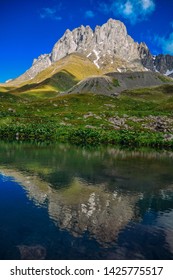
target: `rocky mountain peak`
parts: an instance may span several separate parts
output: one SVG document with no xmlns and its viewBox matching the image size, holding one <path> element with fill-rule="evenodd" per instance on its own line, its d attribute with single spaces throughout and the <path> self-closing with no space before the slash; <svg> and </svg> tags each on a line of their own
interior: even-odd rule
<svg viewBox="0 0 173 280">
<path fill-rule="evenodd" d="M 41 62 L 41 63 L 46 62 L 44 63 L 48 64 L 48 67 L 51 63 L 50 54 L 43 54 L 41 55 L 36 59 L 33 60 L 32 66 L 36 65 Z"/>
<path fill-rule="evenodd" d="M 173 56 L 165 55 L 153 56 L 145 43 L 143 42 L 139 44 L 135 42 L 127 33 L 126 26 L 121 21 L 110 18 L 106 23 L 101 26 L 96 26 L 94 31 L 89 25 L 85 26 L 81 25 L 81 26 L 72 30 L 67 29 L 63 35 L 54 46 L 51 53 L 42 55 L 33 61 L 32 67 L 14 81 L 22 82 L 33 78 L 40 72 L 48 67 L 55 62 L 63 58 L 72 53 L 80 53 L 94 63 L 96 67 L 101 69 L 105 72 L 116 72 L 137 71 L 145 71 L 149 70 L 161 73 L 167 75 L 173 75 Z"/>
<path fill-rule="evenodd" d="M 156 56 L 154 60 L 154 63 L 157 71 L 168 76 L 172 74 L 173 74 L 173 56 L 169 55 L 165 55 L 161 54 L 161 55 Z"/>
<path fill-rule="evenodd" d="M 73 52 L 77 52 L 82 54 L 89 58 L 98 68 L 105 68 L 110 64 L 115 65 L 114 69 L 117 70 L 116 65 L 116 57 L 124 62 L 124 69 L 129 68 L 142 69 L 142 64 L 141 66 L 140 60 L 137 43 L 135 43 L 131 37 L 127 35 L 127 31 L 125 25 L 121 22 L 113 19 L 109 19 L 107 23 L 106 23 L 101 26 L 96 26 L 94 31 L 88 26 L 82 26 L 71 31 L 66 32 L 62 38 L 57 42 L 53 48 L 51 57 L 53 62 L 58 60 Z"/>
<path fill-rule="evenodd" d="M 147 45 L 143 42 L 139 44 L 138 49 L 141 60 L 142 63 L 145 68 L 151 70 L 151 71 L 155 71 L 154 62 L 153 64 L 154 60 L 154 59 Z"/>
<path fill-rule="evenodd" d="M 49 54 L 45 54 L 41 55 L 36 59 L 33 60 L 32 67 L 29 69 L 22 75 L 15 79 L 16 84 L 17 83 L 21 83 L 25 81 L 33 79 L 35 76 L 43 70 L 50 66 L 52 63 L 51 59 L 51 55 Z"/>
<path fill-rule="evenodd" d="M 169 55 L 162 55 L 164 54 L 156 55 L 152 55 L 149 49 L 145 43 L 140 43 L 138 48 L 141 59 L 143 66 L 150 70 L 155 72 L 159 72 L 167 76 L 173 76 L 173 56 Z"/>
<path fill-rule="evenodd" d="M 127 35 L 127 31 L 126 27 L 122 21 L 121 23 L 121 21 L 110 18 L 107 22 L 108 23 L 103 24 L 101 27 L 101 28 L 106 29 L 112 30 L 116 29 L 116 32 L 119 32 L 124 33 L 125 37 Z"/>
</svg>

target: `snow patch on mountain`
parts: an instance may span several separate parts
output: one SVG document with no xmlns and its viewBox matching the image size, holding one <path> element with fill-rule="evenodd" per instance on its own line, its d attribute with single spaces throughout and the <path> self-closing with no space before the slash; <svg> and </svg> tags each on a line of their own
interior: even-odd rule
<svg viewBox="0 0 173 280">
<path fill-rule="evenodd" d="M 100 57 L 99 58 L 99 53 L 101 52 L 98 52 L 94 49 L 93 51 L 96 56 L 96 60 L 93 61 L 94 63 L 97 67 L 98 68 L 100 68 L 99 64 L 98 66 L 98 61 Z"/>
<path fill-rule="evenodd" d="M 165 75 L 168 76 L 172 74 L 173 74 L 173 68 L 171 71 L 169 70 L 166 71 Z"/>
</svg>

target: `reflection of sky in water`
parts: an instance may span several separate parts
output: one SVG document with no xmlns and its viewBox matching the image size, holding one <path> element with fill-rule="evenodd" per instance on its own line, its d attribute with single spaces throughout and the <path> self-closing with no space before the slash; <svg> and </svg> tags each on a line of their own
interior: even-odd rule
<svg viewBox="0 0 173 280">
<path fill-rule="evenodd" d="M 173 210 L 169 211 L 171 212 L 162 213 L 159 215 L 157 219 L 157 223 L 158 227 L 164 228 L 163 229 L 163 230 L 165 233 L 165 237 L 167 244 L 167 246 L 173 255 Z"/>
<path fill-rule="evenodd" d="M 157 222 L 158 226 L 164 227 L 162 228 L 168 227 L 168 229 L 172 229 L 173 231 L 173 210 L 171 210 L 171 211 L 167 213 L 168 212 L 164 213 L 160 213 L 159 217 L 157 218 Z"/>
<path fill-rule="evenodd" d="M 67 146 L 43 147 L 18 146 L 0 146 L 0 151 L 2 156 L 0 160 L 0 221 L 1 251 L 0 258 L 8 258 L 7 249 L 16 258 L 26 254 L 31 255 L 36 251 L 36 256 L 42 253 L 42 257 L 57 259 L 63 258 L 100 259 L 173 259 L 173 253 L 173 211 L 173 180 L 172 167 L 173 159 L 171 154 L 166 155 L 128 152 L 124 152 L 112 149 L 85 150 Z"/>
</svg>

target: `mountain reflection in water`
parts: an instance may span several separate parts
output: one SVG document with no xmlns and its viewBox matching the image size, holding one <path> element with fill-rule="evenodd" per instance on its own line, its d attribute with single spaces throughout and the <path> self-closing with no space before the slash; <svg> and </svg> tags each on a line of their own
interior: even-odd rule
<svg viewBox="0 0 173 280">
<path fill-rule="evenodd" d="M 60 231 L 65 235 L 69 233 L 71 242 L 69 247 L 71 251 L 70 258 L 131 259 L 173 259 L 173 225 L 172 220 L 173 214 L 173 154 L 169 152 L 156 153 L 123 151 L 111 148 L 86 149 L 73 147 L 66 145 L 36 146 L 28 144 L 10 144 L 0 143 L 0 169 L 1 177 L 17 182 L 25 191 L 28 201 L 32 201 L 40 209 L 46 209 L 50 219 L 57 229 L 51 242 L 56 242 L 56 235 Z M 31 247 L 29 254 L 30 258 L 36 245 L 34 240 L 30 241 L 21 239 L 18 245 L 20 253 L 28 250 L 27 244 Z M 64 255 L 46 255 L 41 237 L 36 252 L 44 252 L 44 258 L 68 258 Z M 70 248 L 76 240 L 80 241 L 80 250 L 78 254 Z M 50 243 L 45 248 L 49 251 Z M 93 243 L 96 247 L 92 249 Z M 39 238 L 37 235 L 37 244 Z"/>
</svg>

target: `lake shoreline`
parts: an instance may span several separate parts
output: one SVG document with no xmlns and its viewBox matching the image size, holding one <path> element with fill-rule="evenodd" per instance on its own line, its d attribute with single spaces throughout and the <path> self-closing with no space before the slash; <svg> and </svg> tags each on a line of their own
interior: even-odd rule
<svg viewBox="0 0 173 280">
<path fill-rule="evenodd" d="M 143 148 L 145 147 L 159 149 L 173 149 L 173 140 L 171 136 L 169 140 L 169 134 L 166 140 L 165 134 L 161 132 L 153 132 L 143 131 L 127 130 L 124 129 L 120 130 L 104 130 L 89 128 L 73 128 L 55 127 L 54 124 L 45 124 L 16 125 L 12 125 L 0 127 L 0 140 L 3 141 L 30 142 L 39 142 L 62 143 L 66 143 L 85 146 L 97 146 L 102 145 L 106 146 L 111 145 L 115 146 L 117 145 L 123 148 Z"/>
</svg>

